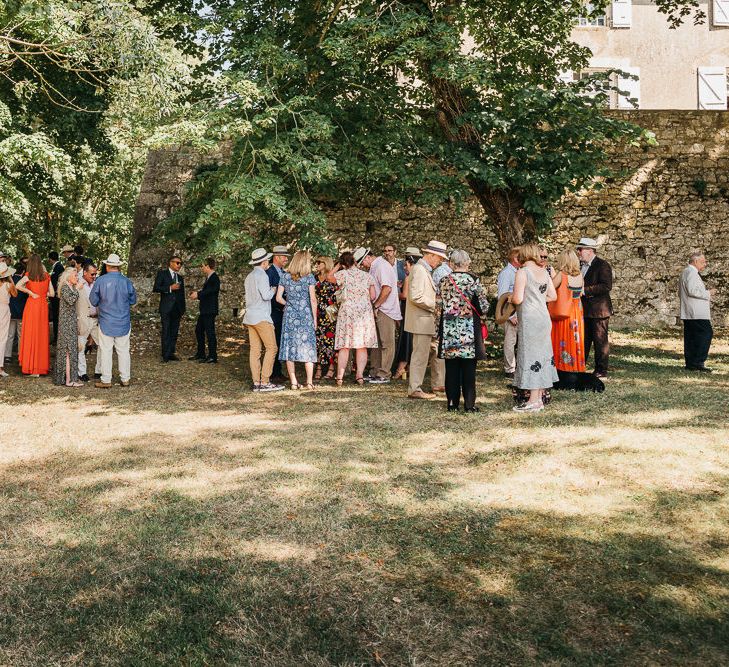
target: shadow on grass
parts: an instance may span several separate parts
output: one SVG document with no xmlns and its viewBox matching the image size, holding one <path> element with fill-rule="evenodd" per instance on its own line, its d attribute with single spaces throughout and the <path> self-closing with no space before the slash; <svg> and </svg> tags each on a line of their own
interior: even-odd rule
<svg viewBox="0 0 729 667">
<path fill-rule="evenodd" d="M 170 490 L 154 493 L 143 507 L 94 508 L 94 496 L 108 491 L 108 485 L 73 489 L 54 479 L 28 506 L 25 526 L 17 526 L 4 543 L 0 660 L 16 665 L 79 662 L 85 664 L 241 664 L 278 665 L 441 664 L 725 664 L 729 657 L 729 573 L 707 562 L 722 555 L 725 544 L 706 545 L 702 560 L 664 535 L 643 532 L 637 516 L 615 521 L 636 530 L 611 530 L 599 521 L 517 510 L 479 511 L 466 507 L 414 515 L 374 500 L 354 514 L 337 494 L 306 494 L 295 505 L 275 495 L 282 478 L 266 475 L 254 477 L 235 490 L 195 500 Z M 712 495 L 662 492 L 641 506 L 645 519 L 661 516 L 663 529 L 672 527 L 672 511 L 705 511 L 710 504 L 725 522 L 727 509 L 716 504 L 729 490 L 724 477 Z M 23 491 L 4 474 L 0 488 L 7 498 Z M 79 466 L 68 460 L 67 471 Z"/>
</svg>

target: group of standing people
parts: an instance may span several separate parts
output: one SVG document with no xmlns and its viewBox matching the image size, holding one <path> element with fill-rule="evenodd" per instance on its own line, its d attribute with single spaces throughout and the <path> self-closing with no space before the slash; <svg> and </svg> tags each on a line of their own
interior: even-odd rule
<svg viewBox="0 0 729 667">
<path fill-rule="evenodd" d="M 18 364 L 23 375 L 34 377 L 48 375 L 51 370 L 50 349 L 51 342 L 55 345 L 54 383 L 71 387 L 80 387 L 89 380 L 86 367 L 86 352 L 93 347 L 98 347 L 94 377 L 98 388 L 111 388 L 113 353 L 117 353 L 121 386 L 128 386 L 131 372 L 129 341 L 131 328 L 130 307 L 136 303 L 136 293 L 131 281 L 120 273 L 121 259 L 113 253 L 103 262 L 104 274 L 98 277 L 97 265 L 83 256 L 81 247 L 63 246 L 64 264 L 55 251 L 49 254 L 50 272 L 46 268 L 40 256 L 35 254 L 23 258 L 11 269 L 12 258 L 0 252 L 0 349 L 4 355 L 0 375 L 6 378 L 5 364 L 11 360 L 16 340 Z M 49 322 L 53 324 L 53 336 L 51 340 Z"/>
</svg>

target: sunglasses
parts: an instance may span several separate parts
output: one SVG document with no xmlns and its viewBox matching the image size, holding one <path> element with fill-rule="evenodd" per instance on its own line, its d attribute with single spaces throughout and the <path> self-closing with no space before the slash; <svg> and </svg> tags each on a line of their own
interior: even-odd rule
<svg viewBox="0 0 729 667">
<path fill-rule="evenodd" d="M 548 259 L 548 255 L 540 255 L 540 258 L 543 259 Z"/>
</svg>

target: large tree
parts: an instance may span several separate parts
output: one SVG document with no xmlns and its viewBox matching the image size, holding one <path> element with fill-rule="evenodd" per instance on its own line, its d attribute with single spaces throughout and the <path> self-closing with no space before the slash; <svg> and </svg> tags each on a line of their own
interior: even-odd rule
<svg viewBox="0 0 729 667">
<path fill-rule="evenodd" d="M 92 251 L 121 250 L 128 243 L 135 199 L 144 163 L 146 136 L 162 121 L 182 93 L 186 68 L 178 51 L 158 37 L 154 26 L 133 3 L 104 0 L 77 2 L 69 0 L 0 1 L 0 247 L 11 252 L 46 251 L 64 242 L 84 241 Z"/>
</svg>

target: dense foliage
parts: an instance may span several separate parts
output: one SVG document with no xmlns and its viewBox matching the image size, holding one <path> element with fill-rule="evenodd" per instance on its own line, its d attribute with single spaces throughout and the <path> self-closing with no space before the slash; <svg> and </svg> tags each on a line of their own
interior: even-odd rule
<svg viewBox="0 0 729 667">
<path fill-rule="evenodd" d="M 85 2 L 32 0 L 0 3 L 0 201 L 0 247 L 16 255 L 31 251 L 45 252 L 64 243 L 83 243 L 91 253 L 122 251 L 129 242 L 132 214 L 146 155 L 145 138 L 176 106 L 185 82 L 185 67 L 177 50 L 159 39 L 151 22 L 129 3 L 95 0 Z"/>
</svg>

